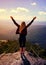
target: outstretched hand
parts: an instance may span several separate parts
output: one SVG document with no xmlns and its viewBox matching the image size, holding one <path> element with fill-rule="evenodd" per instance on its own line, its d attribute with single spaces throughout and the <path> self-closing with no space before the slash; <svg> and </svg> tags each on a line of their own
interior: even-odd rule
<svg viewBox="0 0 46 65">
<path fill-rule="evenodd" d="M 10 16 L 11 19 L 14 19 L 12 18 L 14 17 Z"/>
<path fill-rule="evenodd" d="M 35 17 L 32 19 L 35 20 L 37 18 Z"/>
</svg>

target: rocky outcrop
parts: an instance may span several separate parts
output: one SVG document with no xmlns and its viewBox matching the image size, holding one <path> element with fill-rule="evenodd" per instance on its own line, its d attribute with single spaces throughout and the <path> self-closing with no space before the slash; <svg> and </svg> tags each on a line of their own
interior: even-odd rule
<svg viewBox="0 0 46 65">
<path fill-rule="evenodd" d="M 24 55 L 21 55 L 19 51 L 15 53 L 8 53 L 6 54 L 4 53 L 0 55 L 0 65 L 46 65 L 46 60 L 43 59 L 39 57 L 36 58 L 32 56 L 31 57 L 27 51 L 26 50 Z"/>
</svg>

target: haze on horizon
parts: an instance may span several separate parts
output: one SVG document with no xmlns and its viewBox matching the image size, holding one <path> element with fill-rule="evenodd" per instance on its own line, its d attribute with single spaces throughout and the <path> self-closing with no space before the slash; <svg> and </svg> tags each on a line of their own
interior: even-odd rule
<svg viewBox="0 0 46 65">
<path fill-rule="evenodd" d="M 19 23 L 20 25 L 21 21 L 25 21 L 26 23 L 26 24 L 30 22 L 35 15 L 37 18 L 34 22 L 34 25 L 36 21 L 39 21 L 40 23 L 43 22 L 44 24 L 44 20 L 46 23 L 46 0 L 0 0 L 0 34 L 6 34 L 6 32 L 10 31 L 10 30 L 15 28 L 15 26 L 10 18 L 10 16 L 13 16 L 14 18 L 17 22 L 18 23 Z"/>
</svg>

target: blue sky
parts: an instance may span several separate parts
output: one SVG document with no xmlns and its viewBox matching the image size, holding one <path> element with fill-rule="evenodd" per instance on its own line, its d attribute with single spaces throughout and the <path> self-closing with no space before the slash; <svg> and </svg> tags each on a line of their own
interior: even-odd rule
<svg viewBox="0 0 46 65">
<path fill-rule="evenodd" d="M 0 20 L 9 20 L 10 18 L 10 14 L 12 16 L 17 20 L 26 20 L 24 21 L 30 20 L 35 16 L 36 16 L 38 21 L 46 21 L 46 0 L 0 0 Z"/>
</svg>

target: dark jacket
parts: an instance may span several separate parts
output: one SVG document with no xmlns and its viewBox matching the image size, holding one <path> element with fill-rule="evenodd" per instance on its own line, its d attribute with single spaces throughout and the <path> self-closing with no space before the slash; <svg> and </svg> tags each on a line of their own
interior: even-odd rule
<svg viewBox="0 0 46 65">
<path fill-rule="evenodd" d="M 32 21 L 22 30 L 21 34 L 26 36 L 27 34 L 27 28 L 33 23 L 34 19 L 32 19 Z M 11 18 L 14 23 L 17 27 L 16 34 L 20 34 L 19 32 L 19 28 L 21 26 L 17 23 L 16 22 L 13 18 Z"/>
</svg>

